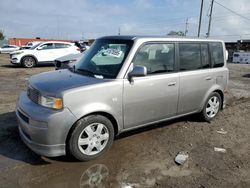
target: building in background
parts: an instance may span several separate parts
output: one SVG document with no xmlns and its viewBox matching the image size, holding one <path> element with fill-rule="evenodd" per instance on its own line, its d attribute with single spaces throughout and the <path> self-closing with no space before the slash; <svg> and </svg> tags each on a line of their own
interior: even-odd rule
<svg viewBox="0 0 250 188">
<path fill-rule="evenodd" d="M 45 39 L 37 37 L 38 38 L 9 38 L 8 40 L 8 44 L 12 45 L 23 46 L 27 44 L 28 42 L 37 41 L 45 42 L 46 41 L 54 41 L 69 42 L 75 42 L 72 40 L 66 40 L 50 39 Z"/>
<path fill-rule="evenodd" d="M 77 41 L 75 40 L 71 40 L 55 39 L 46 39 L 38 37 L 36 38 L 9 38 L 8 40 L 8 44 L 11 45 L 23 46 L 27 44 L 28 42 L 37 41 L 45 42 L 46 41 L 53 41 L 70 42 L 75 42 Z M 80 40 L 76 42 L 80 42 L 86 43 L 85 44 L 90 46 L 94 41 L 94 39 L 87 39 L 83 40 Z M 7 43 L 6 41 L 5 44 Z"/>
<path fill-rule="evenodd" d="M 233 54 L 234 52 L 242 50 L 243 51 L 250 51 L 250 40 L 246 40 L 246 39 L 244 40 L 239 40 L 235 42 L 225 42 L 226 48 L 228 51 L 229 56 L 228 57 L 228 61 L 231 62 L 232 62 L 233 56 Z"/>
</svg>

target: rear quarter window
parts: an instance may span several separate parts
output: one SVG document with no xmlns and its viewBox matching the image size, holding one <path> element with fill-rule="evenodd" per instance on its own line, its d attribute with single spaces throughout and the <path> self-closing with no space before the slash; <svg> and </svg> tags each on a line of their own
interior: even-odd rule
<svg viewBox="0 0 250 188">
<path fill-rule="evenodd" d="M 212 66 L 212 67 L 216 68 L 217 67 L 222 67 L 224 64 L 224 59 L 223 48 L 222 43 L 218 42 L 212 42 L 214 43 L 210 43 L 211 58 Z"/>
</svg>

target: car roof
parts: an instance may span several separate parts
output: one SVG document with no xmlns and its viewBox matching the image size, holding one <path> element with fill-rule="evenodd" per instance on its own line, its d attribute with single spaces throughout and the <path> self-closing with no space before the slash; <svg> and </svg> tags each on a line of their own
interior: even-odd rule
<svg viewBox="0 0 250 188">
<path fill-rule="evenodd" d="M 160 41 L 160 40 L 165 41 L 198 41 L 204 41 L 219 42 L 223 42 L 222 40 L 212 39 L 200 38 L 196 38 L 192 37 L 192 38 L 187 37 L 183 37 L 165 36 L 146 36 L 128 35 L 115 35 L 113 36 L 106 36 L 98 38 L 99 39 L 110 39 L 127 40 L 139 40 Z"/>
<path fill-rule="evenodd" d="M 41 41 L 42 44 L 51 43 L 59 43 L 70 44 L 74 44 L 72 42 L 68 42 L 60 41 L 45 41 L 43 42 Z"/>
</svg>

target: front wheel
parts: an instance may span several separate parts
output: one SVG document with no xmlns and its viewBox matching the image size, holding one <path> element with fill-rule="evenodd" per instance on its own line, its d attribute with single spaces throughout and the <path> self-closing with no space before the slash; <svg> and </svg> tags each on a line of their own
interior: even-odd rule
<svg viewBox="0 0 250 188">
<path fill-rule="evenodd" d="M 27 68 L 31 68 L 35 66 L 36 64 L 36 62 L 34 58 L 32 57 L 24 57 L 22 61 L 22 63 L 23 67 Z"/>
<path fill-rule="evenodd" d="M 77 122 L 72 132 L 71 133 L 68 144 L 68 148 L 70 153 L 77 159 L 81 161 L 86 161 L 97 158 L 98 157 L 104 153 L 111 147 L 114 137 L 114 129 L 112 124 L 110 120 L 103 116 L 99 115 L 92 115 L 82 119 Z"/>
<path fill-rule="evenodd" d="M 211 93 L 206 102 L 201 113 L 204 120 L 208 121 L 209 122 L 217 115 L 220 109 L 221 105 L 221 98 L 219 94 L 215 92 L 214 92 L 212 93 Z"/>
</svg>

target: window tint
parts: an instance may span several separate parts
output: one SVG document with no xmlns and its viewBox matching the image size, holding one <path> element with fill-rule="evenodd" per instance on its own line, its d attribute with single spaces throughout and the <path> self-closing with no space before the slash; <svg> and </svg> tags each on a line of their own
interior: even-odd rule
<svg viewBox="0 0 250 188">
<path fill-rule="evenodd" d="M 211 55 L 212 66 L 215 67 L 221 67 L 225 64 L 224 63 L 223 48 L 221 43 L 217 42 L 218 43 L 210 43 Z"/>
<path fill-rule="evenodd" d="M 61 48 L 67 48 L 71 46 L 69 44 L 61 43 L 55 43 L 55 48 L 58 48 L 56 49 Z"/>
<path fill-rule="evenodd" d="M 134 65 L 139 65 L 144 66 L 147 68 L 147 72 L 148 74 L 152 74 L 166 72 L 174 72 L 175 56 L 174 44 L 170 43 L 167 44 L 147 44 L 140 49 L 135 56 L 134 60 L 133 61 Z"/>
<path fill-rule="evenodd" d="M 201 67 L 201 57 L 200 44 L 198 43 L 181 43 L 179 44 L 179 48 L 180 66 L 180 71 L 190 70 L 194 70 L 202 68 Z"/>
<path fill-rule="evenodd" d="M 48 43 L 43 45 L 42 44 L 41 49 L 45 50 L 46 49 L 53 49 L 54 47 L 53 48 L 53 43 Z"/>
<path fill-rule="evenodd" d="M 202 68 L 209 68 L 210 66 L 209 61 L 209 57 L 208 44 L 206 44 L 202 43 L 201 46 L 201 56 Z"/>
</svg>

